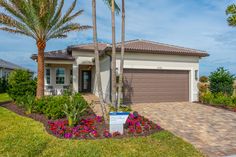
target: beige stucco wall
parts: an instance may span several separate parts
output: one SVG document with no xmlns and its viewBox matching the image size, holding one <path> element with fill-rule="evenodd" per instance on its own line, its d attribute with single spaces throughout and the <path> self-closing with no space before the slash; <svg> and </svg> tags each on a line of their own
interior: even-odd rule
<svg viewBox="0 0 236 157">
<path fill-rule="evenodd" d="M 47 63 L 46 63 L 45 68 L 45 85 L 48 86 L 53 86 L 54 89 L 63 89 L 63 86 L 68 86 L 68 85 L 72 86 L 72 84 L 70 82 L 70 72 L 72 69 L 72 64 L 58 64 L 52 63 L 54 64 L 50 63 L 51 64 Z M 65 84 L 56 84 L 56 69 L 59 68 L 65 68 Z M 46 84 L 46 70 L 47 68 L 50 69 L 50 75 L 51 77 L 50 84 Z"/>
</svg>

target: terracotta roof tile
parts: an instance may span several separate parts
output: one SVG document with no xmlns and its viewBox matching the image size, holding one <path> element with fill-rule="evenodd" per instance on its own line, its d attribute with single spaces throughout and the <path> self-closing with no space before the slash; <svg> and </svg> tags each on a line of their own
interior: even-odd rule
<svg viewBox="0 0 236 157">
<path fill-rule="evenodd" d="M 149 53 L 158 54 L 175 55 L 196 56 L 201 57 L 205 57 L 210 55 L 205 51 L 204 51 L 177 46 L 166 44 L 151 41 L 143 40 L 131 40 L 125 42 L 125 50 L 126 52 L 139 53 Z M 69 46 L 67 50 L 52 51 L 48 52 L 45 53 L 45 57 L 46 59 L 65 60 L 74 60 L 74 59 L 69 52 L 71 51 L 69 50 L 86 51 L 90 51 L 88 52 L 94 51 L 94 47 L 93 43 L 88 43 L 90 44 L 83 44 L 79 45 Z M 112 46 L 110 45 L 112 44 L 102 43 L 98 43 L 98 47 L 100 52 L 112 51 L 111 50 Z M 121 47 L 121 43 L 117 43 L 117 51 L 120 51 Z M 37 55 L 36 54 L 31 57 L 33 59 L 37 59 Z"/>
<path fill-rule="evenodd" d="M 179 55 L 187 55 L 204 57 L 209 55 L 207 52 L 194 49 L 186 48 L 183 47 L 166 44 L 151 41 L 143 40 L 131 40 L 133 41 L 129 41 L 125 42 L 125 51 L 137 52 L 148 53 L 166 54 Z M 118 43 L 117 46 L 118 49 L 120 49 L 122 44 Z"/>
<path fill-rule="evenodd" d="M 67 50 L 60 50 L 56 51 L 53 51 L 45 52 L 45 59 L 61 60 L 71 60 L 71 61 L 75 60 L 68 52 Z M 33 59 L 37 59 L 37 54 L 33 54 L 31 58 Z"/>
</svg>

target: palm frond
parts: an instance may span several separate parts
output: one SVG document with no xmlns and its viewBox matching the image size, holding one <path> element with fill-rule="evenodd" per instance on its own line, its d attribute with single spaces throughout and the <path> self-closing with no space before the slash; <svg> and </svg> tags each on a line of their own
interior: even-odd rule
<svg viewBox="0 0 236 157">
<path fill-rule="evenodd" d="M 229 15 L 227 19 L 229 27 L 230 26 L 231 26 L 235 27 L 236 25 L 236 5 L 235 4 L 231 4 L 233 5 L 228 6 L 226 10 L 226 14 Z"/>
<path fill-rule="evenodd" d="M 0 31 L 1 30 L 12 33 L 19 34 L 32 37 L 33 38 L 35 37 L 30 35 L 32 34 L 27 34 L 27 33 L 20 30 L 8 28 L 9 27 L 0 27 Z"/>
<path fill-rule="evenodd" d="M 235 27 L 236 25 L 236 15 L 233 15 L 227 18 L 227 19 L 229 26 L 231 26 Z"/>
<path fill-rule="evenodd" d="M 62 9 L 64 5 L 64 0 L 61 0 L 58 9 L 57 7 L 57 11 L 55 11 L 54 15 L 50 22 L 49 27 L 51 27 L 55 25 L 58 21 L 60 18 L 62 13 Z"/>
<path fill-rule="evenodd" d="M 24 32 L 29 36 L 36 38 L 34 33 L 31 32 L 25 25 L 20 22 L 19 22 L 11 17 L 3 13 L 0 13 L 0 24 L 2 24 L 8 27 L 16 29 L 19 31 Z"/>
<path fill-rule="evenodd" d="M 112 3 L 112 0 L 103 0 L 107 5 L 111 10 Z M 120 12 L 120 8 L 116 2 L 115 3 L 115 10 L 116 14 L 119 14 Z"/>
<path fill-rule="evenodd" d="M 236 5 L 235 4 L 231 4 L 233 5 L 228 6 L 226 10 L 226 13 L 227 15 L 232 14 L 236 14 Z"/>
<path fill-rule="evenodd" d="M 32 2 L 33 1 L 27 0 L 29 1 L 25 0 L 8 0 L 12 3 L 10 4 L 15 7 L 18 11 L 19 12 L 23 15 L 24 15 L 25 19 L 24 17 L 23 21 L 25 24 L 26 25 L 31 29 L 31 31 L 35 33 L 38 38 L 40 35 L 39 30 L 38 32 L 39 28 L 39 24 L 40 25 L 38 17 L 35 12 Z"/>
<path fill-rule="evenodd" d="M 80 24 L 74 23 L 70 23 L 72 24 L 68 24 L 59 29 L 51 34 L 46 38 L 50 39 L 55 38 L 55 36 L 61 35 L 65 35 L 67 33 L 75 31 L 79 31 L 86 30 L 92 28 L 91 26 L 81 26 Z"/>
<path fill-rule="evenodd" d="M 74 1 L 70 7 L 62 18 L 57 20 L 52 28 L 49 33 L 51 33 L 58 29 L 62 26 L 67 22 L 68 22 L 67 18 L 68 18 L 74 9 L 76 5 L 77 1 L 78 0 L 74 0 Z"/>
</svg>

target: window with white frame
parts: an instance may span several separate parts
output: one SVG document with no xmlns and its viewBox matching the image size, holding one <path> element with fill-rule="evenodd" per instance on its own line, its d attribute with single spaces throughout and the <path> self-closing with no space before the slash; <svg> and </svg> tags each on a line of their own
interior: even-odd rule
<svg viewBox="0 0 236 157">
<path fill-rule="evenodd" d="M 65 68 L 57 68 L 56 71 L 56 84 L 65 84 Z"/>
<path fill-rule="evenodd" d="M 46 73 L 45 71 L 46 77 L 46 83 L 47 85 L 51 84 L 51 72 L 50 68 L 46 68 Z"/>
</svg>

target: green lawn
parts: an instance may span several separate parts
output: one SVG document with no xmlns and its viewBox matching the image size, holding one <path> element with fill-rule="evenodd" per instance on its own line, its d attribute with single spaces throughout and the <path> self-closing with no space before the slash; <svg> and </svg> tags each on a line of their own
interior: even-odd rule
<svg viewBox="0 0 236 157">
<path fill-rule="evenodd" d="M 31 119 L 19 116 L 16 114 L 4 108 L 0 107 L 0 130 L 1 134 L 0 139 L 0 156 L 40 156 L 70 157 L 74 156 L 85 157 L 107 157 L 120 156 L 137 157 L 135 156 L 155 157 L 159 156 L 164 157 L 201 157 L 202 155 L 191 145 L 176 137 L 170 133 L 166 131 L 164 131 L 157 133 L 145 138 L 143 137 L 138 138 L 122 139 L 111 139 L 83 141 L 70 140 L 66 140 L 58 139 L 46 133 L 42 124 Z"/>
<path fill-rule="evenodd" d="M 7 95 L 9 94 L 4 93 L 2 94 L 0 94 L 0 103 L 3 102 L 10 101 L 12 99 Z"/>
</svg>

